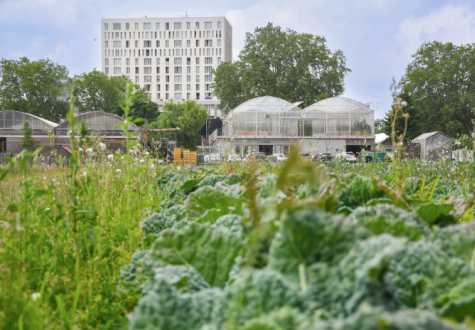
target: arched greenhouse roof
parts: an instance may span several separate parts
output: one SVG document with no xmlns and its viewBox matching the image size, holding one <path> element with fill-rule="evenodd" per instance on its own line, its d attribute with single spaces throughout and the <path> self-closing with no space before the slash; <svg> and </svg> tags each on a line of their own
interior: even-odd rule
<svg viewBox="0 0 475 330">
<path fill-rule="evenodd" d="M 98 131 L 121 130 L 117 126 L 117 124 L 121 124 L 124 120 L 123 118 L 118 116 L 114 114 L 109 113 L 100 111 L 92 111 L 94 112 L 81 113 L 76 115 L 76 119 L 79 123 L 84 120 L 90 130 L 94 131 Z M 66 120 L 57 126 L 58 129 L 67 129 L 69 126 L 69 121 Z M 129 130 L 135 131 L 139 130 L 138 126 L 130 122 Z"/>
<path fill-rule="evenodd" d="M 239 113 L 251 111 L 266 112 L 266 113 L 273 112 L 277 112 L 289 110 L 294 108 L 298 106 L 301 102 L 296 103 L 292 103 L 280 98 L 271 96 L 265 96 L 261 97 L 258 97 L 247 101 L 241 104 L 232 111 L 232 113 Z"/>
<path fill-rule="evenodd" d="M 40 130 L 51 129 L 57 126 L 58 124 L 44 119 L 40 117 L 27 113 L 19 111 L 13 110 L 4 110 L 0 112 L 0 129 L 22 130 L 24 122 L 28 121 L 32 129 L 36 130 Z"/>
<path fill-rule="evenodd" d="M 344 97 L 332 97 L 317 102 L 303 109 L 303 112 L 316 112 L 339 113 L 349 113 L 353 112 L 358 113 L 373 112 L 374 110 L 370 109 L 368 105 L 358 101 Z"/>
</svg>

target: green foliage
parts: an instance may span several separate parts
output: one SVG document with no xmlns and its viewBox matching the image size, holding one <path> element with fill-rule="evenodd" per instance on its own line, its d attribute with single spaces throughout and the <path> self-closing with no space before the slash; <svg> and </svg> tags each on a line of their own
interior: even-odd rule
<svg viewBox="0 0 475 330">
<path fill-rule="evenodd" d="M 32 136 L 32 129 L 29 123 L 29 121 L 24 121 L 23 126 L 23 131 L 22 148 L 28 149 L 33 147 L 35 146 L 35 142 Z"/>
<path fill-rule="evenodd" d="M 71 80 L 68 76 L 68 72 L 67 68 L 55 63 L 48 59 L 44 60 L 32 61 L 25 57 L 23 57 L 18 60 L 10 60 L 2 59 L 0 62 L 0 75 L 2 78 L 0 82 L 0 110 L 15 110 L 29 113 L 54 122 L 59 122 L 65 119 L 68 108 L 69 95 L 68 91 L 71 85 Z"/>
<path fill-rule="evenodd" d="M 472 110 L 475 106 L 475 95 L 471 92 L 474 88 L 474 82 L 463 77 L 473 75 L 475 70 L 472 64 L 474 59 L 474 44 L 457 46 L 451 43 L 434 42 L 424 43 L 413 56 L 412 60 L 408 65 L 404 76 L 401 81 L 403 88 L 400 97 L 408 103 L 407 111 L 410 117 L 407 138 L 413 138 L 425 132 L 440 131 L 454 137 L 458 134 L 471 134 L 473 129 L 471 120 L 473 117 Z"/>
<path fill-rule="evenodd" d="M 373 182 L 369 179 L 364 177 L 358 176 L 345 187 L 342 191 L 339 198 L 338 203 L 338 208 L 354 209 L 359 206 L 363 206 L 373 199 L 383 198 L 385 195 L 383 191 L 379 187 L 375 186 Z"/>
<path fill-rule="evenodd" d="M 344 92 L 343 79 L 350 70 L 346 66 L 346 59 L 341 50 L 333 52 L 327 47 L 325 38 L 305 33 L 300 34 L 290 29 L 285 30 L 270 23 L 267 26 L 255 29 L 254 33 L 247 33 L 244 47 L 239 56 L 239 60 L 234 63 L 223 62 L 215 71 L 214 92 L 220 99 L 220 107 L 225 108 L 227 104 L 231 109 L 247 100 L 255 97 L 268 95 L 282 98 L 291 102 L 303 101 L 304 107 L 324 98 L 338 96 Z"/>
<path fill-rule="evenodd" d="M 157 121 L 151 123 L 149 128 L 180 128 L 181 130 L 178 134 L 178 145 L 184 144 L 184 147 L 195 151 L 197 146 L 201 144 L 201 135 L 198 133 L 205 124 L 208 117 L 208 111 L 203 107 L 191 99 L 181 103 L 174 103 L 173 100 L 166 103 L 163 107 L 163 111 L 158 118 Z"/>
</svg>

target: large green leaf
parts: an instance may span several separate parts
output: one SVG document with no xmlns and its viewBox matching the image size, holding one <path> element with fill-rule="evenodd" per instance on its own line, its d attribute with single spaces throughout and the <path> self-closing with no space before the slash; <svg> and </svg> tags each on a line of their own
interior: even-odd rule
<svg viewBox="0 0 475 330">
<path fill-rule="evenodd" d="M 190 219 L 197 219 L 208 210 L 215 209 L 219 209 L 223 215 L 238 212 L 242 203 L 239 199 L 230 196 L 223 192 L 208 186 L 200 188 L 189 195 L 185 203 L 185 207 L 187 211 L 187 217 Z"/>
<path fill-rule="evenodd" d="M 228 280 L 230 271 L 234 265 L 236 258 L 240 255 L 243 244 L 242 240 L 228 229 L 223 226 L 212 227 L 208 224 L 201 224 L 193 223 L 179 230 L 169 229 L 162 231 L 160 235 L 154 243 L 152 250 L 154 258 L 171 265 L 185 265 L 189 267 L 194 267 L 210 285 L 214 286 L 223 287 Z"/>
</svg>

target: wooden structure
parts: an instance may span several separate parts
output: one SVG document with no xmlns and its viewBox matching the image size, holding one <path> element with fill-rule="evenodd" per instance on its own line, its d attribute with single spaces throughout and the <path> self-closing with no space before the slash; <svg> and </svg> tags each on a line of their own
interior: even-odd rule
<svg viewBox="0 0 475 330">
<path fill-rule="evenodd" d="M 163 154 L 170 152 L 176 147 L 177 143 L 177 133 L 182 130 L 178 128 L 154 129 L 150 129 L 146 126 L 139 130 L 139 137 L 141 145 L 145 149 L 150 146 L 152 150 L 159 151 Z"/>
</svg>

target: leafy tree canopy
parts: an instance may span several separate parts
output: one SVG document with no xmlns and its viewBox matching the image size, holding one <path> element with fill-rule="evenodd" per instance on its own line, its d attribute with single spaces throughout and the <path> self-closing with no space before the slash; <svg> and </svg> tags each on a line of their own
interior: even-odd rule
<svg viewBox="0 0 475 330">
<path fill-rule="evenodd" d="M 178 147 L 183 142 L 185 148 L 188 148 L 192 150 L 196 150 L 196 146 L 201 143 L 201 135 L 198 133 L 205 124 L 208 117 L 208 110 L 197 103 L 193 100 L 188 100 L 182 103 L 166 102 L 163 108 L 164 110 L 160 115 L 156 121 L 150 124 L 150 128 L 174 128 L 179 127 L 181 130 L 178 135 Z"/>
<path fill-rule="evenodd" d="M 31 148 L 35 146 L 35 142 L 32 136 L 32 129 L 30 123 L 29 125 L 29 121 L 24 121 L 23 126 L 23 131 L 22 148 L 27 148 L 25 149 Z"/>
<path fill-rule="evenodd" d="M 321 99 L 341 95 L 344 91 L 343 79 L 350 70 L 346 66 L 346 59 L 341 50 L 333 52 L 327 47 L 325 38 L 306 33 L 301 34 L 289 29 L 285 30 L 270 23 L 265 27 L 255 29 L 254 33 L 247 33 L 244 48 L 241 52 L 238 61 L 234 63 L 223 62 L 214 72 L 214 91 L 221 101 L 220 105 L 222 109 L 227 105 L 232 109 L 244 101 L 255 97 L 268 95 L 282 98 L 292 102 L 304 101 L 303 106 L 309 105 Z"/>
<path fill-rule="evenodd" d="M 425 132 L 441 131 L 453 137 L 459 134 L 468 134 L 472 132 L 473 126 L 471 121 L 474 117 L 475 101 L 475 44 L 457 46 L 451 43 L 432 42 L 423 44 L 412 57 L 412 61 L 408 64 L 405 74 L 400 83 L 402 89 L 399 97 L 409 103 L 404 112 L 409 113 L 408 128 L 406 138 L 411 139 Z M 390 134 L 390 121 L 387 115 L 384 122 L 384 130 L 386 134 Z M 404 129 L 402 121 L 395 127 L 401 131 Z"/>
<path fill-rule="evenodd" d="M 11 60 L 1 59 L 0 64 L 0 109 L 5 110 L 9 109 L 26 112 L 55 122 L 63 120 L 68 110 L 69 92 L 71 85 L 71 80 L 68 76 L 68 71 L 66 67 L 55 63 L 48 59 L 43 59 L 36 61 L 30 61 L 27 57 L 23 57 L 18 60 Z"/>
</svg>

